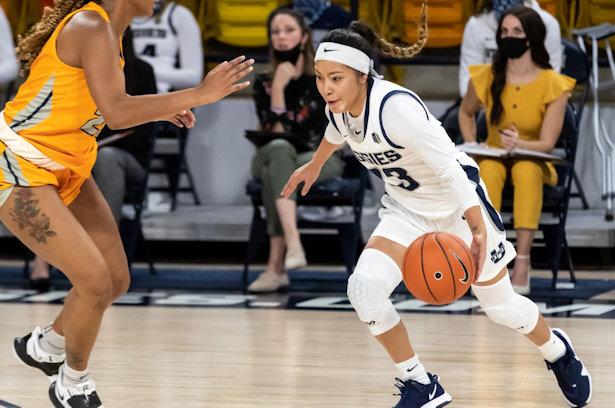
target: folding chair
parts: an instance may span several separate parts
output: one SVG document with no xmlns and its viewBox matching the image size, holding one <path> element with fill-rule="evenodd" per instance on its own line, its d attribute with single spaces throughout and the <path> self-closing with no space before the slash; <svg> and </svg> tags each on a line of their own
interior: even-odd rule
<svg viewBox="0 0 615 408">
<path fill-rule="evenodd" d="M 561 41 L 564 49 L 563 56 L 564 55 L 561 73 L 573 78 L 577 81 L 577 85 L 582 87 L 581 95 L 574 105 L 577 123 L 580 124 L 582 115 L 589 93 L 588 81 L 590 76 L 590 62 L 585 52 L 576 44 L 572 41 L 562 37 Z M 587 210 L 589 206 L 583 189 L 575 169 L 573 169 L 573 179 L 577 192 L 571 193 L 571 197 L 578 198 L 582 201 L 582 209 Z"/>
<path fill-rule="evenodd" d="M 148 264 L 150 274 L 155 275 L 156 271 L 153 264 L 153 260 L 143 233 L 142 226 L 142 217 L 148 190 L 148 181 L 151 169 L 151 165 L 155 154 L 155 144 L 160 126 L 157 124 L 151 127 L 153 130 L 150 136 L 149 149 L 145 163 L 145 177 L 139 185 L 126 188 L 124 202 L 128 204 L 131 211 L 123 211 L 123 215 L 119 225 L 119 229 L 126 254 L 129 267 L 132 271 L 132 264 L 139 246 Z"/>
<path fill-rule="evenodd" d="M 171 198 L 171 211 L 175 210 L 177 205 L 177 197 L 178 193 L 185 192 L 190 193 L 195 204 L 200 206 L 200 200 L 196 192 L 193 179 L 186 162 L 185 151 L 188 135 L 188 128 L 180 128 L 168 122 L 159 122 L 157 125 L 157 135 L 152 165 L 150 171 L 153 174 L 161 174 L 166 177 L 167 185 L 148 186 L 149 191 L 167 192 Z M 184 187 L 180 186 L 182 174 L 186 176 L 188 186 Z"/>
<path fill-rule="evenodd" d="M 580 48 L 586 53 L 585 40 L 591 41 L 592 51 L 591 56 L 592 68 L 589 82 L 591 87 L 593 99 L 593 118 L 594 140 L 601 156 L 602 178 L 602 199 L 606 201 L 607 206 L 605 217 L 607 221 L 613 221 L 613 209 L 612 200 L 615 195 L 615 143 L 612 136 L 608 134 L 604 123 L 600 116 L 599 106 L 600 94 L 615 92 L 615 64 L 609 38 L 615 35 L 615 26 L 608 23 L 602 25 L 575 30 L 571 32 L 577 39 Z M 598 44 L 602 39 L 605 43 L 605 51 L 613 79 L 600 82 L 598 72 Z"/>
<path fill-rule="evenodd" d="M 567 104 L 562 130 L 555 148 L 563 152 L 563 160 L 554 164 L 558 174 L 558 182 L 556 186 L 544 185 L 543 190 L 543 200 L 542 215 L 538 227 L 543 233 L 543 242 L 547 251 L 547 255 L 552 273 L 551 289 L 574 287 L 576 280 L 571 256 L 566 236 L 565 228 L 569 204 L 571 188 L 574 177 L 574 166 L 579 132 L 577 114 L 571 104 Z M 571 283 L 558 285 L 557 280 L 560 264 L 562 249 L 564 249 L 569 265 Z M 508 185 L 503 190 L 502 213 L 512 213 L 513 186 Z M 513 228 L 512 221 L 505 220 L 505 226 L 508 230 Z M 484 126 L 480 122 L 485 122 L 484 112 L 479 118 L 478 126 Z M 534 242 L 541 242 L 538 237 Z"/>
<path fill-rule="evenodd" d="M 358 162 L 354 156 L 349 155 L 344 157 L 346 164 L 342 176 L 329 179 L 314 184 L 306 196 L 299 195 L 297 204 L 304 206 L 351 206 L 353 218 L 346 221 L 336 221 L 332 222 L 299 220 L 298 224 L 299 230 L 329 230 L 333 229 L 337 230 L 341 247 L 343 259 L 348 275 L 352 273 L 357 257 L 357 248 L 362 245 L 361 228 L 361 219 L 365 189 L 368 177 L 367 170 Z M 267 235 L 265 219 L 261 216 L 262 196 L 262 186 L 259 180 L 253 179 L 246 184 L 246 192 L 250 196 L 253 207 L 253 215 L 249 239 L 245 257 L 242 281 L 244 288 L 247 287 L 247 283 L 249 266 L 261 244 L 265 241 Z"/>
</svg>

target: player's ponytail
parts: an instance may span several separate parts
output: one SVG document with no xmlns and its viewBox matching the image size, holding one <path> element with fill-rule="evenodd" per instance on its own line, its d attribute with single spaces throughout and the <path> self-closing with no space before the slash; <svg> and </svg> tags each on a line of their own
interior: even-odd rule
<svg viewBox="0 0 615 408">
<path fill-rule="evenodd" d="M 85 5 L 90 0 L 54 0 L 55 8 L 45 7 L 43 14 L 40 20 L 29 29 L 24 36 L 18 35 L 18 44 L 16 48 L 17 57 L 22 66 L 20 73 L 21 76 L 25 76 L 29 71 L 33 62 L 38 56 L 44 45 L 60 22 L 69 14 L 73 11 Z"/>
<path fill-rule="evenodd" d="M 349 29 L 359 34 L 369 43 L 372 48 L 377 50 L 382 55 L 390 56 L 396 58 L 410 58 L 418 54 L 424 46 L 427 40 L 428 31 L 427 26 L 426 4 L 423 2 L 419 24 L 419 35 L 418 39 L 414 44 L 406 45 L 401 45 L 392 43 L 377 35 L 371 27 L 363 21 L 359 20 L 352 22 Z"/>
<path fill-rule="evenodd" d="M 390 56 L 396 58 L 410 58 L 418 54 L 424 46 L 427 40 L 428 29 L 427 25 L 426 4 L 422 5 L 419 27 L 419 38 L 415 43 L 408 45 L 401 45 L 392 43 L 381 37 L 366 23 L 360 20 L 353 21 L 347 29 L 337 29 L 330 32 L 322 39 L 322 42 L 331 42 L 346 45 L 358 49 L 369 56 L 375 51 L 382 55 Z"/>
</svg>

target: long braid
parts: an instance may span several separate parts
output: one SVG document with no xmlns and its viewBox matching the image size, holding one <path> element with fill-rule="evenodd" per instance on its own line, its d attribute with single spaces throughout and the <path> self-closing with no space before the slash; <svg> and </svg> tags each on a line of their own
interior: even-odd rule
<svg viewBox="0 0 615 408">
<path fill-rule="evenodd" d="M 418 54 L 424 46 L 427 40 L 428 32 L 427 24 L 426 3 L 422 5 L 419 27 L 419 39 L 413 44 L 405 46 L 392 43 L 376 34 L 374 30 L 364 21 L 358 20 L 352 22 L 349 29 L 363 37 L 369 44 L 377 50 L 379 54 L 399 58 L 410 58 Z"/>
<path fill-rule="evenodd" d="M 389 42 L 383 38 L 379 38 L 376 43 L 376 47 L 381 54 L 397 58 L 410 58 L 418 54 L 422 50 L 426 43 L 428 35 L 426 3 L 422 4 L 419 26 L 419 35 L 418 39 L 414 44 L 407 46 L 402 46 Z"/>
<path fill-rule="evenodd" d="M 45 7 L 42 18 L 28 30 L 24 36 L 18 35 L 18 45 L 16 49 L 17 56 L 22 65 L 20 75 L 25 76 L 29 71 L 35 59 L 37 58 L 46 42 L 63 19 L 70 13 L 86 4 L 90 0 L 54 0 L 55 8 Z"/>
</svg>

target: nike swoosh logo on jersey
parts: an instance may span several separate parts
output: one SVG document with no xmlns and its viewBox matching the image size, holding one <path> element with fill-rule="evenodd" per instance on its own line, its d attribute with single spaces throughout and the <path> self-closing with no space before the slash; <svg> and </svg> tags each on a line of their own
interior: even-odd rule
<svg viewBox="0 0 615 408">
<path fill-rule="evenodd" d="M 434 397 L 436 393 L 437 388 L 437 384 L 435 385 L 434 386 L 433 392 L 429 393 L 429 400 L 432 400 Z"/>
<path fill-rule="evenodd" d="M 362 131 L 355 131 L 355 135 L 356 134 L 358 135 L 362 133 Z"/>
<path fill-rule="evenodd" d="M 449 249 L 449 250 L 457 259 L 461 265 L 464 271 L 464 277 L 461 279 L 458 280 L 463 283 L 467 283 L 469 279 L 469 273 L 465 265 L 461 259 L 459 257 L 453 250 Z"/>
<path fill-rule="evenodd" d="M 324 52 L 339 51 L 336 49 L 329 49 L 325 48 L 324 51 Z"/>
</svg>

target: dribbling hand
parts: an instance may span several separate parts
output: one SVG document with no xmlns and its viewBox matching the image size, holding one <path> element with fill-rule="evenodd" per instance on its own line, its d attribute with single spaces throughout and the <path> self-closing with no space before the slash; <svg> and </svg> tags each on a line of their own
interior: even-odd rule
<svg viewBox="0 0 615 408">
<path fill-rule="evenodd" d="M 287 200 L 300 183 L 304 182 L 304 185 L 301 191 L 301 195 L 304 196 L 308 193 L 311 187 L 318 177 L 321 169 L 311 161 L 295 170 L 287 182 L 281 193 Z"/>
<path fill-rule="evenodd" d="M 240 56 L 229 62 L 226 61 L 218 65 L 206 75 L 199 87 L 202 94 L 207 103 L 211 103 L 219 100 L 232 93 L 245 88 L 250 85 L 250 81 L 245 81 L 238 84 L 234 83 L 243 78 L 253 70 L 254 59 L 245 60 L 245 56 Z"/>
<path fill-rule="evenodd" d="M 475 277 L 473 283 L 477 282 L 479 276 L 486 256 L 486 236 L 484 232 L 477 234 L 473 234 L 472 241 L 470 249 L 473 260 L 476 268 Z"/>
</svg>

